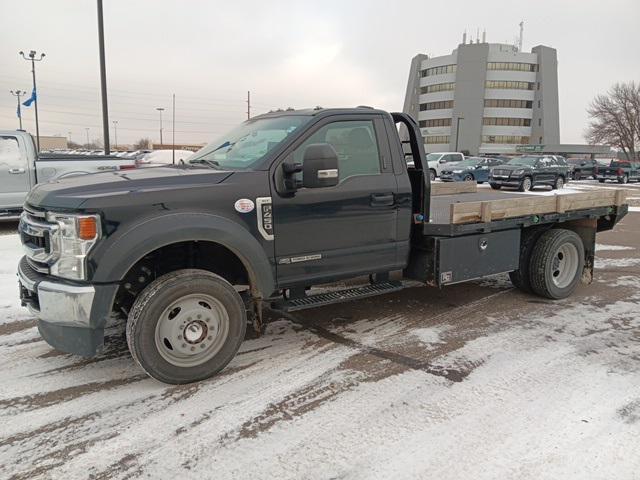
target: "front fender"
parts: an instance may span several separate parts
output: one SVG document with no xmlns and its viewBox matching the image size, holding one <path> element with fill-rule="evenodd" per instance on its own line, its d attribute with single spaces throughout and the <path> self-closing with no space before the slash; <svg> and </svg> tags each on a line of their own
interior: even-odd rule
<svg viewBox="0 0 640 480">
<path fill-rule="evenodd" d="M 187 241 L 208 241 L 217 243 L 231 250 L 242 262 L 249 273 L 252 286 L 261 297 L 268 296 L 275 290 L 275 278 L 268 258 L 262 246 L 253 235 L 239 224 L 223 217 L 205 213 L 186 213 L 176 212 L 150 218 L 132 226 L 122 233 L 117 233 L 103 241 L 108 243 L 90 258 L 89 267 L 93 269 L 92 281 L 109 283 L 121 281 L 132 266 L 147 254 L 157 249 L 170 244 Z"/>
</svg>

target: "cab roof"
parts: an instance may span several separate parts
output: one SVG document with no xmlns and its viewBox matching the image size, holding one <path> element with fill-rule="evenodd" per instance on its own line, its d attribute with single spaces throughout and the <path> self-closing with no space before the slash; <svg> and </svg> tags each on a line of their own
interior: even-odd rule
<svg viewBox="0 0 640 480">
<path fill-rule="evenodd" d="M 366 106 L 362 106 L 346 108 L 323 108 L 318 106 L 313 108 L 299 109 L 294 109 L 290 108 L 286 109 L 280 109 L 253 117 L 250 119 L 269 118 L 290 115 L 319 116 L 338 114 L 360 114 L 364 113 L 379 114 L 388 114 L 388 112 L 370 107 Z"/>
</svg>

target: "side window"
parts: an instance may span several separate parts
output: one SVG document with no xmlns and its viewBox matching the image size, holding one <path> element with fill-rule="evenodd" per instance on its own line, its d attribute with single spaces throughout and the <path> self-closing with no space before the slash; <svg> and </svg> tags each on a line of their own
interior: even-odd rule
<svg viewBox="0 0 640 480">
<path fill-rule="evenodd" d="M 17 138 L 12 136 L 0 136 L 0 166 L 12 168 L 23 167 L 22 163 L 21 154 Z"/>
<path fill-rule="evenodd" d="M 324 126 L 312 135 L 293 152 L 293 161 L 297 163 L 303 163 L 304 151 L 308 145 L 316 143 L 329 143 L 334 147 L 338 155 L 339 169 L 339 177 L 340 183 L 350 177 L 361 175 L 373 175 L 381 173 L 380 158 L 373 121 L 344 121 L 334 122 Z M 301 173 L 296 176 L 301 181 Z"/>
</svg>

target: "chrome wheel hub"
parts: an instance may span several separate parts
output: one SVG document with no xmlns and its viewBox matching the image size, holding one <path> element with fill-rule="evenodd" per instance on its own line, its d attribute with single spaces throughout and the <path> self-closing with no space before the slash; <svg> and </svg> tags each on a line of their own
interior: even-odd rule
<svg viewBox="0 0 640 480">
<path fill-rule="evenodd" d="M 572 243 L 564 243 L 557 251 L 552 262 L 552 276 L 554 284 L 559 288 L 565 288 L 572 282 L 575 277 L 580 262 L 577 248 Z"/>
</svg>

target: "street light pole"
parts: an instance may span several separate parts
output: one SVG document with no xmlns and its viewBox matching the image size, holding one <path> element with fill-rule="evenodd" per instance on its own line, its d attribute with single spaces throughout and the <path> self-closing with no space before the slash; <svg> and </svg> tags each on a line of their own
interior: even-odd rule
<svg viewBox="0 0 640 480">
<path fill-rule="evenodd" d="M 456 153 L 458 151 L 459 139 L 460 120 L 464 119 L 464 117 L 460 117 L 460 115 L 457 119 L 456 134 L 456 138 L 455 149 Z"/>
<path fill-rule="evenodd" d="M 105 155 L 110 155 L 108 109 L 106 75 L 105 48 L 104 39 L 103 10 L 103 4 L 102 0 L 97 0 L 98 29 L 99 41 L 100 70 L 101 84 L 102 109 L 103 123 L 104 151 Z"/>
<path fill-rule="evenodd" d="M 37 152 L 39 153 L 40 149 L 39 134 L 38 105 L 36 84 L 35 63 L 37 61 L 42 61 L 46 54 L 41 53 L 39 58 L 35 58 L 36 56 L 36 50 L 31 50 L 28 55 L 25 55 L 23 51 L 18 52 L 26 61 L 31 61 L 32 67 L 33 92 L 36 94 L 34 98 L 35 115 L 36 133 L 36 140 Z"/>
<path fill-rule="evenodd" d="M 156 110 L 159 111 L 160 125 L 160 144 L 162 147 L 163 143 L 163 135 L 162 116 L 162 112 L 166 109 L 162 107 L 157 107 Z"/>
<path fill-rule="evenodd" d="M 90 128 L 89 127 L 85 127 L 86 132 L 87 144 L 87 148 L 89 148 L 90 141 L 89 138 L 89 132 Z"/>
<path fill-rule="evenodd" d="M 118 147 L 117 136 L 117 128 L 118 122 L 117 120 L 113 120 L 114 130 L 114 137 L 115 147 L 116 151 Z"/>
<path fill-rule="evenodd" d="M 20 97 L 24 95 L 26 93 L 25 91 L 17 90 L 14 92 L 12 89 L 10 92 L 13 96 L 17 97 L 17 115 L 19 119 L 19 129 L 22 130 L 22 123 L 21 110 L 21 106 Z"/>
</svg>

